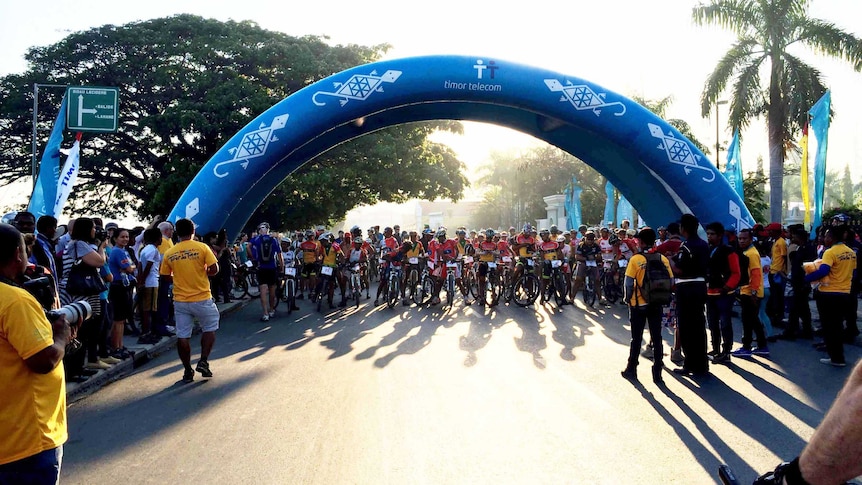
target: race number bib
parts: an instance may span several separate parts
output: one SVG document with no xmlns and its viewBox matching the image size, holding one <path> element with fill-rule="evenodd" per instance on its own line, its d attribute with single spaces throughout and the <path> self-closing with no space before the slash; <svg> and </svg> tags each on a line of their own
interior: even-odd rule
<svg viewBox="0 0 862 485">
<path fill-rule="evenodd" d="M 458 267 L 457 263 L 449 262 L 447 262 L 446 265 L 447 268 L 455 269 Z"/>
<path fill-rule="evenodd" d="M 285 268 L 285 275 L 290 276 L 295 276 L 296 274 L 296 268 L 292 267 L 289 267 Z"/>
<path fill-rule="evenodd" d="M 527 263 L 529 267 L 533 267 L 535 263 L 534 264 L 534 260 L 530 259 L 527 259 Z"/>
<path fill-rule="evenodd" d="M 495 262 L 489 262 L 488 264 L 488 268 L 491 269 L 495 269 L 497 267 L 497 263 Z"/>
<path fill-rule="evenodd" d="M 245 266 L 250 268 L 253 267 L 253 262 L 249 260 L 245 262 Z"/>
<path fill-rule="evenodd" d="M 321 270 L 321 274 L 329 276 L 333 274 L 333 268 L 329 266 L 323 266 Z"/>
<path fill-rule="evenodd" d="M 409 264 L 414 265 L 418 264 L 419 260 L 418 261 L 418 257 L 410 257 L 409 260 Z"/>
<path fill-rule="evenodd" d="M 502 256 L 502 261 L 505 263 L 511 263 L 512 259 L 510 256 L 504 256 L 503 258 Z"/>
<path fill-rule="evenodd" d="M 586 261 L 586 266 L 589 267 L 597 267 L 597 265 L 596 261 L 592 260 L 593 261 Z"/>
<path fill-rule="evenodd" d="M 552 268 L 557 268 L 562 266 L 562 261 L 560 260 L 552 260 L 551 263 Z"/>
<path fill-rule="evenodd" d="M 618 264 L 620 268 L 626 268 L 628 263 L 628 260 L 622 259 L 618 261 Z"/>
<path fill-rule="evenodd" d="M 433 270 L 434 268 L 434 263 L 432 261 L 428 261 L 427 264 L 428 268 Z"/>
<path fill-rule="evenodd" d="M 465 264 L 468 264 L 473 263 L 473 257 L 471 256 L 465 256 L 463 259 Z"/>
</svg>

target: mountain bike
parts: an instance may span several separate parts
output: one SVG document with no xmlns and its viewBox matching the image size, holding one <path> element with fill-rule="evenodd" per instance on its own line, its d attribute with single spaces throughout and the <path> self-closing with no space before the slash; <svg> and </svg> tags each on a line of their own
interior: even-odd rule
<svg viewBox="0 0 862 485">
<path fill-rule="evenodd" d="M 596 298 L 595 283 L 597 279 L 598 267 L 596 261 L 592 260 L 585 261 L 586 268 L 582 294 L 584 303 L 589 307 L 591 307 L 595 304 Z"/>
<path fill-rule="evenodd" d="M 297 269 L 293 263 L 286 263 L 284 271 L 281 298 L 287 305 L 288 316 L 296 305 L 296 281 Z"/>
<path fill-rule="evenodd" d="M 417 290 L 414 294 L 413 299 L 418 306 L 428 302 L 434 293 L 435 284 L 433 276 L 431 274 L 431 270 L 433 267 L 433 262 L 429 261 L 423 268 L 420 277 L 420 281 Z"/>
<path fill-rule="evenodd" d="M 523 307 L 533 304 L 539 295 L 540 289 L 540 283 L 534 271 L 535 263 L 534 258 L 526 258 L 526 265 L 523 269 L 521 276 L 515 281 L 512 287 L 512 298 L 517 305 Z"/>
<path fill-rule="evenodd" d="M 417 257 L 409 257 L 408 262 L 409 266 L 407 272 L 407 276 L 405 282 L 405 289 L 408 293 L 407 298 L 420 305 L 423 299 L 421 296 L 422 288 L 421 289 L 422 266 L 420 266 L 420 259 Z"/>
<path fill-rule="evenodd" d="M 393 261 L 389 273 L 389 279 L 386 292 L 386 303 L 389 308 L 394 308 L 400 297 L 402 270 L 401 265 Z"/>
<path fill-rule="evenodd" d="M 617 265 L 615 262 L 611 262 L 609 267 L 603 269 L 599 278 L 604 299 L 610 303 L 615 303 L 622 295 L 621 289 L 616 280 L 617 271 Z"/>
<path fill-rule="evenodd" d="M 446 276 L 445 278 L 446 300 L 446 304 L 451 307 L 453 305 L 456 288 L 456 272 L 458 268 L 458 263 L 453 261 L 445 263 Z"/>
<path fill-rule="evenodd" d="M 474 297 L 478 297 L 479 292 L 476 271 L 476 265 L 473 264 L 474 260 L 472 256 L 464 256 L 461 262 L 462 274 L 462 296 L 466 299 L 471 293 Z"/>
<path fill-rule="evenodd" d="M 565 276 L 562 270 L 563 260 L 551 260 L 549 261 L 544 261 L 545 267 L 550 266 L 550 276 L 545 286 L 545 291 L 542 297 L 542 304 L 548 301 L 553 297 L 557 306 L 561 306 L 565 304 L 566 300 L 566 289 Z"/>
<path fill-rule="evenodd" d="M 477 299 L 481 298 L 485 305 L 492 306 L 497 305 L 504 291 L 504 289 L 498 268 L 498 262 L 487 262 L 488 269 L 485 278 L 485 286 L 482 290 L 480 295 L 474 295 Z"/>
<path fill-rule="evenodd" d="M 334 268 L 330 266 L 321 266 L 317 285 L 318 287 L 316 292 L 313 296 L 313 300 L 316 304 L 317 311 L 321 312 L 322 302 L 325 297 L 328 298 L 330 286 L 333 284 L 332 280 L 334 277 Z M 332 306 L 330 303 L 330 309 Z"/>
<path fill-rule="evenodd" d="M 257 270 L 251 261 L 248 261 L 244 264 L 235 266 L 234 269 L 231 294 L 232 298 L 239 299 L 245 296 L 255 298 L 259 297 L 260 293 L 257 280 Z"/>
<path fill-rule="evenodd" d="M 358 308 L 360 301 L 362 292 L 361 271 L 361 267 L 360 263 L 356 262 L 355 263 L 351 263 L 348 269 L 351 293 L 351 297 L 354 301 L 356 309 Z"/>
</svg>

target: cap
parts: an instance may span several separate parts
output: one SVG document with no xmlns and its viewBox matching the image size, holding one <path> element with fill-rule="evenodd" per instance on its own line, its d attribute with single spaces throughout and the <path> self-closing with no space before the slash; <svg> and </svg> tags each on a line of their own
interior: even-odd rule
<svg viewBox="0 0 862 485">
<path fill-rule="evenodd" d="M 782 227 L 780 223 L 775 222 L 768 224 L 765 228 L 765 230 L 770 231 L 778 231 L 782 230 Z"/>
<path fill-rule="evenodd" d="M 116 229 L 119 227 L 117 223 L 113 222 L 109 222 L 105 227 L 106 230 L 111 229 Z"/>
</svg>

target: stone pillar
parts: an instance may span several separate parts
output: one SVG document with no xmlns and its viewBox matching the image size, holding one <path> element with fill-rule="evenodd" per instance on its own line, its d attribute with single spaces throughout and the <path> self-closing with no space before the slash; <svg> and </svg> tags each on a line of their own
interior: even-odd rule
<svg viewBox="0 0 862 485">
<path fill-rule="evenodd" d="M 556 225 L 560 231 L 567 231 L 567 222 L 565 208 L 565 204 L 566 196 L 562 194 L 543 197 L 543 199 L 547 206 L 546 209 L 547 212 L 548 226 L 552 225 Z"/>
</svg>

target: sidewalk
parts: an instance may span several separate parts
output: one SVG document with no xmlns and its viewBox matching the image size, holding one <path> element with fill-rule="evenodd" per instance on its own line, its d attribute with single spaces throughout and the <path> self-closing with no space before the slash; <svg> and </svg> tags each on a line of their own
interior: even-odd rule
<svg viewBox="0 0 862 485">
<path fill-rule="evenodd" d="M 124 345 L 130 350 L 135 352 L 134 357 L 113 365 L 109 369 L 101 370 L 86 381 L 81 383 L 66 382 L 67 402 L 72 403 L 85 397 L 106 385 L 130 374 L 137 368 L 143 365 L 156 356 L 174 348 L 177 340 L 176 336 L 168 337 L 162 337 L 160 341 L 151 345 L 137 344 L 138 337 L 124 336 Z M 233 301 L 229 303 L 218 303 L 217 306 L 221 315 L 225 315 L 238 310 L 254 300 L 246 298 Z"/>
</svg>

